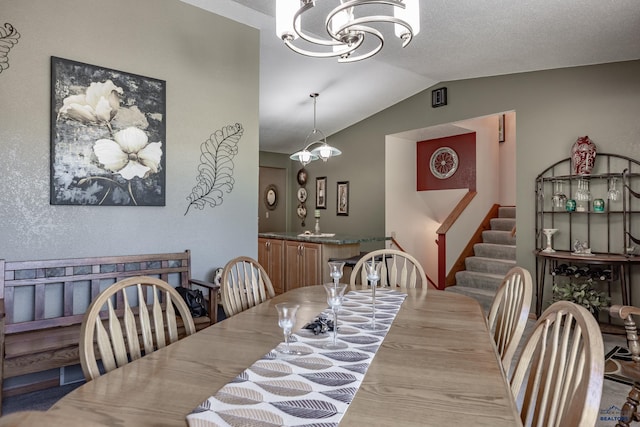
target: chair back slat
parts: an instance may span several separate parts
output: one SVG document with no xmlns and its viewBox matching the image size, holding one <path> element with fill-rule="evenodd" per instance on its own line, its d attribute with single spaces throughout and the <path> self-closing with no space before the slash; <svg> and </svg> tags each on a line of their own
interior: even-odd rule
<svg viewBox="0 0 640 427">
<path fill-rule="evenodd" d="M 115 369 L 117 366 L 114 353 L 110 343 L 110 339 L 108 334 L 99 317 L 96 317 L 95 320 L 96 328 L 97 342 L 102 359 L 103 367 L 108 371 Z"/>
<path fill-rule="evenodd" d="M 153 286 L 153 306 L 152 313 L 154 321 L 154 329 L 156 337 L 156 346 L 158 349 L 166 346 L 167 344 L 165 334 L 164 322 L 163 315 L 163 311 L 159 301 L 159 297 L 156 286 Z"/>
<path fill-rule="evenodd" d="M 144 294 L 142 290 L 142 286 L 139 284 L 137 284 L 138 300 L 138 316 L 140 323 L 140 327 L 144 349 L 145 354 L 153 353 L 153 340 L 150 317 L 149 316 L 148 308 L 145 302 Z"/>
<path fill-rule="evenodd" d="M 121 325 L 117 315 L 110 300 L 108 300 L 108 324 L 112 350 L 118 367 L 128 363 L 127 357 L 127 353 Z"/>
<path fill-rule="evenodd" d="M 129 352 L 131 359 L 134 360 L 141 358 L 141 348 L 139 340 L 138 330 L 136 324 L 135 316 L 131 307 L 128 301 L 127 292 L 123 292 L 124 320 Z"/>
</svg>

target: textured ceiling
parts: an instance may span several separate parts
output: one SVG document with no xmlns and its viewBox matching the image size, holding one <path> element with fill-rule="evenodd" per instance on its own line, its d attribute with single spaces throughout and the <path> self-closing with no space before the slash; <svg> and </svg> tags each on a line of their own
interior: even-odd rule
<svg viewBox="0 0 640 427">
<path fill-rule="evenodd" d="M 260 89 L 260 150 L 290 153 L 300 148 L 313 125 L 313 102 L 309 94 L 317 91 L 320 95 L 317 102 L 317 127 L 329 135 L 349 126 L 441 81 L 640 59 L 640 0 L 434 0 L 421 2 L 421 33 L 403 50 L 398 40 L 389 34 L 381 53 L 368 60 L 350 64 L 338 64 L 335 59 L 317 59 L 299 55 L 286 48 L 275 34 L 275 0 L 181 0 L 261 30 Z M 316 0 L 316 11 L 338 5 L 338 0 Z M 379 27 L 386 35 L 389 28 Z M 318 16 L 316 25 L 323 26 Z"/>
</svg>

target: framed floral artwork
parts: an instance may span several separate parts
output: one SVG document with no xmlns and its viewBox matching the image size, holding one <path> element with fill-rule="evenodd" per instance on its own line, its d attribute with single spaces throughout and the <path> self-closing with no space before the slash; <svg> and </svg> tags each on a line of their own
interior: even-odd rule
<svg viewBox="0 0 640 427">
<path fill-rule="evenodd" d="M 165 205 L 166 157 L 166 81 L 60 58 L 51 57 L 51 185 L 50 203 L 56 205 L 161 206 Z"/>
</svg>

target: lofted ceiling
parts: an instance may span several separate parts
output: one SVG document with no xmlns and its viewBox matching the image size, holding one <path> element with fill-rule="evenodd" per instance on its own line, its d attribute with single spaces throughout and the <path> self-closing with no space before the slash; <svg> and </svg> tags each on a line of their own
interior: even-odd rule
<svg viewBox="0 0 640 427">
<path fill-rule="evenodd" d="M 260 150 L 289 154 L 302 148 L 307 135 L 313 128 L 313 101 L 308 95 L 317 91 L 317 127 L 329 136 L 439 82 L 496 75 L 640 59 L 640 3 L 636 0 L 421 0 L 421 31 L 407 47 L 402 49 L 399 42 L 385 26 L 378 27 L 385 35 L 385 44 L 380 53 L 370 59 L 354 63 L 338 63 L 335 58 L 320 59 L 302 56 L 288 49 L 275 35 L 275 0 L 181 0 L 187 3 L 256 28 L 260 30 Z M 318 13 L 338 5 L 338 0 L 316 0 Z M 322 28 L 320 13 L 310 19 L 312 28 Z"/>
</svg>

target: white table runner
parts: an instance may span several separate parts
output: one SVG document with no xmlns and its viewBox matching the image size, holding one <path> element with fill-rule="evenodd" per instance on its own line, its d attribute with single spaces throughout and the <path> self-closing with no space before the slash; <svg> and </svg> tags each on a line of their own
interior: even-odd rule
<svg viewBox="0 0 640 427">
<path fill-rule="evenodd" d="M 338 339 L 348 344 L 348 348 L 337 350 L 322 349 L 323 345 L 333 339 L 333 331 L 315 336 L 311 330 L 303 329 L 292 335 L 291 347 L 306 354 L 298 356 L 283 356 L 274 349 L 197 407 L 186 419 L 190 427 L 263 426 L 337 426 L 354 397 L 375 354 L 406 297 L 405 293 L 378 288 L 376 298 L 376 323 L 387 327 L 380 330 L 367 330 L 363 326 L 371 322 L 371 291 L 351 291 L 347 293 L 338 317 Z M 332 320 L 332 311 L 328 308 L 321 313 Z"/>
</svg>

